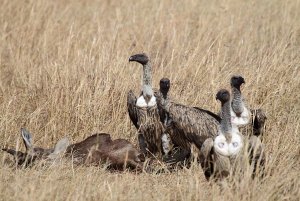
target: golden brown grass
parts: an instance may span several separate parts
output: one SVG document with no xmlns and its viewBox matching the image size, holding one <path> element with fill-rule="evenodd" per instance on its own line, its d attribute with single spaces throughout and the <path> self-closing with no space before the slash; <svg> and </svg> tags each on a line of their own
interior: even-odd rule
<svg viewBox="0 0 300 201">
<path fill-rule="evenodd" d="M 267 128 L 264 138 L 268 160 L 266 166 L 266 178 L 252 180 L 246 177 L 239 182 L 229 182 L 223 193 L 215 183 L 205 181 L 201 168 L 196 166 L 172 173 L 157 174 L 109 173 L 102 167 L 74 167 L 69 164 L 47 168 L 17 169 L 9 167 L 4 161 L 7 156 L 1 152 L 0 185 L 0 200 L 180 200 L 298 200 L 300 196 L 300 150 L 299 146 L 300 140 L 300 1 L 296 0 L 212 1 L 181 0 L 177 1 L 140 1 L 52 0 L 2 0 L 0 10 L 0 117 L 1 147 L 21 145 L 19 129 L 26 126 L 33 134 L 36 144 L 43 147 L 52 146 L 65 135 L 71 138 L 73 142 L 81 140 L 93 133 L 101 131 L 111 133 L 114 138 L 123 137 L 136 144 L 136 130 L 131 124 L 127 114 L 126 103 L 126 96 L 129 89 L 140 90 L 141 68 L 136 64 L 128 64 L 128 58 L 132 53 L 148 52 L 154 63 L 153 75 L 155 88 L 161 76 L 169 77 L 172 82 L 171 94 L 176 101 L 184 104 L 202 107 L 217 112 L 220 104 L 214 98 L 217 90 L 224 87 L 229 88 L 229 79 L 232 74 L 242 74 L 247 81 L 243 91 L 249 105 L 253 108 L 263 108 L 268 115 Z"/>
</svg>

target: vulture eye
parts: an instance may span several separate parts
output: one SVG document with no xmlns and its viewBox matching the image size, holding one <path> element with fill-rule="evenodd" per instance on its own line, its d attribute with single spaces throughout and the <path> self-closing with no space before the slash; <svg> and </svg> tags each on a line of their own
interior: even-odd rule
<svg viewBox="0 0 300 201">
<path fill-rule="evenodd" d="M 238 147 L 238 142 L 233 142 L 233 147 Z"/>
<path fill-rule="evenodd" d="M 219 142 L 221 143 L 218 143 L 218 146 L 221 148 L 223 148 L 225 144 L 223 142 Z"/>
</svg>

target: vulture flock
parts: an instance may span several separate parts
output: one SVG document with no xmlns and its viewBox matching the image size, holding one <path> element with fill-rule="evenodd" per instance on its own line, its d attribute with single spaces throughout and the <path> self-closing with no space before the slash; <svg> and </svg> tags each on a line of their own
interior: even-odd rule
<svg viewBox="0 0 300 201">
<path fill-rule="evenodd" d="M 242 95 L 240 87 L 246 82 L 242 76 L 232 76 L 230 81 L 231 92 L 225 89 L 219 90 L 216 94 L 216 98 L 220 103 L 220 111 L 217 115 L 211 111 L 174 102 L 168 95 L 170 88 L 170 80 L 166 78 L 161 78 L 159 90 L 152 88 L 152 68 L 150 58 L 145 53 L 133 55 L 129 58 L 129 62 L 137 62 L 143 66 L 142 90 L 137 98 L 131 89 L 128 93 L 127 100 L 128 113 L 132 123 L 136 127 L 139 149 L 135 148 L 130 142 L 124 139 L 118 139 L 112 140 L 109 134 L 103 133 L 95 134 L 78 143 L 71 144 L 67 138 L 60 139 L 54 148 L 48 149 L 37 147 L 33 144 L 32 136 L 25 128 L 21 128 L 21 134 L 26 149 L 25 153 L 13 149 L 3 148 L 2 150 L 14 156 L 16 165 L 27 167 L 37 161 L 52 162 L 64 158 L 71 158 L 73 163 L 78 164 L 98 165 L 106 161 L 110 169 L 128 168 L 141 171 L 149 171 L 145 166 L 145 160 L 158 160 L 172 167 L 183 163 L 188 168 L 192 158 L 195 159 L 192 149 L 196 149 L 196 161 L 200 164 L 207 179 L 221 179 L 248 168 L 244 165 L 250 166 L 253 176 L 263 174 L 265 159 L 264 146 L 260 138 L 263 133 L 266 117 L 263 109 L 249 109 Z"/>
</svg>

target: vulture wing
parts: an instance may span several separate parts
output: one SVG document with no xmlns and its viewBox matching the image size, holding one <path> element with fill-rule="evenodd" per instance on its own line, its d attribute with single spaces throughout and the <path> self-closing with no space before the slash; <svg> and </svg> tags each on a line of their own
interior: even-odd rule
<svg viewBox="0 0 300 201">
<path fill-rule="evenodd" d="M 127 107 L 129 116 L 132 122 L 136 128 L 137 129 L 139 129 L 140 126 L 138 120 L 139 112 L 137 106 L 136 108 L 136 103 L 137 99 L 132 90 L 131 89 L 128 93 L 127 98 Z"/>
<path fill-rule="evenodd" d="M 183 141 L 193 143 L 197 146 L 199 150 L 200 150 L 203 143 L 207 138 L 216 136 L 218 132 L 219 123 L 216 118 L 215 118 L 206 112 L 201 110 L 190 107 L 185 106 L 180 104 L 172 103 L 170 107 L 168 112 L 173 124 L 175 125 L 173 129 L 178 129 L 178 132 L 174 132 L 175 136 L 171 136 L 172 140 L 174 139 L 175 142 Z M 185 145 L 179 145 L 184 147 Z"/>
</svg>

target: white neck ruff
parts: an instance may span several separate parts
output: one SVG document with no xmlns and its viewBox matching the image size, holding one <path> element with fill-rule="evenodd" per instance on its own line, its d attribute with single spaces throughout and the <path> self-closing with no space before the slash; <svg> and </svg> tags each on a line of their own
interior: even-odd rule
<svg viewBox="0 0 300 201">
<path fill-rule="evenodd" d="M 141 107 L 152 107 L 156 105 L 157 103 L 156 101 L 156 97 L 154 96 L 153 95 L 148 103 L 147 103 L 143 95 L 141 96 L 137 99 L 136 106 Z"/>
<path fill-rule="evenodd" d="M 222 155 L 227 156 L 233 156 L 238 154 L 243 147 L 243 139 L 238 130 L 237 129 L 233 129 L 232 133 L 232 137 L 230 142 L 227 142 L 224 133 L 219 132 L 219 135 L 215 138 L 214 143 L 214 148 L 216 152 Z"/>
</svg>

